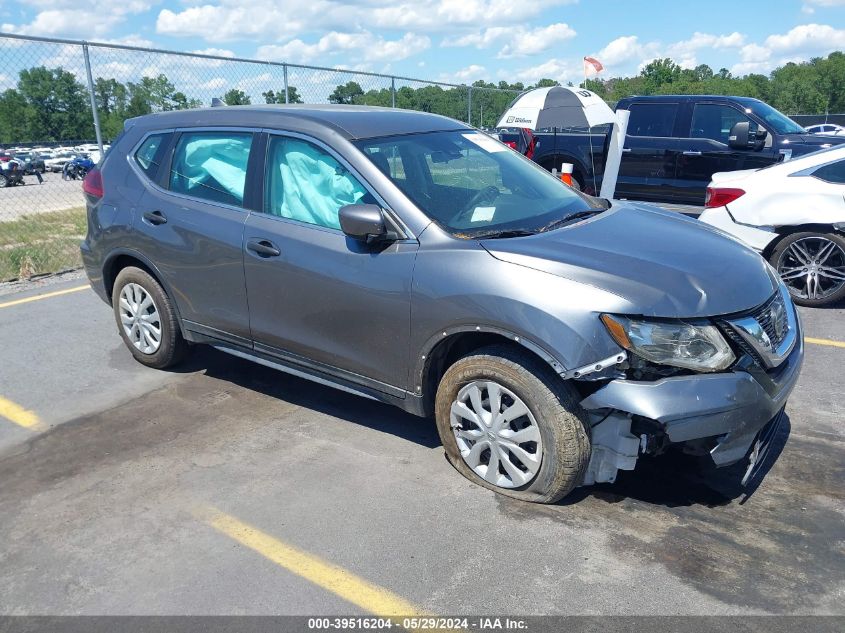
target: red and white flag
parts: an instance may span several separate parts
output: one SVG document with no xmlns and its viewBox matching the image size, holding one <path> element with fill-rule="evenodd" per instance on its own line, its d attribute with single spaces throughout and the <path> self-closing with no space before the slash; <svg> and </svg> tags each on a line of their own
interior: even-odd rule
<svg viewBox="0 0 845 633">
<path fill-rule="evenodd" d="M 585 77 L 596 75 L 604 69 L 603 65 L 596 59 L 592 57 L 586 56 L 583 58 L 584 68 L 584 73 Z"/>
</svg>

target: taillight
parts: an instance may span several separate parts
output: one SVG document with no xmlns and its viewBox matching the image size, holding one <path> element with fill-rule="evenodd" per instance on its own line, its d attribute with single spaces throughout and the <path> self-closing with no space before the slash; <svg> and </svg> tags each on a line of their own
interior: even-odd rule
<svg viewBox="0 0 845 633">
<path fill-rule="evenodd" d="M 517 148 L 517 143 L 514 141 L 505 141 L 504 144 L 508 146 L 510 148 L 516 150 Z"/>
<path fill-rule="evenodd" d="M 85 177 L 83 181 L 82 186 L 84 193 L 98 199 L 103 197 L 104 193 L 102 177 L 101 173 L 97 168 L 93 168 Z"/>
<path fill-rule="evenodd" d="M 736 188 L 712 188 L 707 187 L 706 192 L 704 208 L 712 208 L 724 206 L 734 201 L 745 194 L 744 190 Z"/>
</svg>

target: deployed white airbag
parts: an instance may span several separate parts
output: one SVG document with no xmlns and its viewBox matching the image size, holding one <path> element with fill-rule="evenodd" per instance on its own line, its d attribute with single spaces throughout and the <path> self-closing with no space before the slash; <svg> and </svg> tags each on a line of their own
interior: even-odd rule
<svg viewBox="0 0 845 633">
<path fill-rule="evenodd" d="M 325 227 L 340 228 L 338 212 L 342 206 L 359 202 L 366 194 L 366 190 L 338 161 L 312 144 L 294 139 L 278 140 L 272 159 L 277 166 L 273 178 L 279 180 L 271 186 L 271 212 L 276 215 Z"/>
</svg>

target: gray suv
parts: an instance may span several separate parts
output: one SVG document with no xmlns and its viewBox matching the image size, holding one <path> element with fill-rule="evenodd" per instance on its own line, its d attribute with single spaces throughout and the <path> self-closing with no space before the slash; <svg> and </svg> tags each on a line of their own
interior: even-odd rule
<svg viewBox="0 0 845 633">
<path fill-rule="evenodd" d="M 137 361 L 161 369 L 177 363 L 192 344 L 208 344 L 222 351 L 425 416 L 433 415 L 449 461 L 467 478 L 498 492 L 529 501 L 554 502 L 580 485 L 614 481 L 619 469 L 632 470 L 639 458 L 679 447 L 723 466 L 749 458 L 746 480 L 758 470 L 798 375 L 804 354 L 798 314 L 778 277 L 758 254 L 717 230 L 658 208 L 592 198 L 567 187 L 535 164 L 494 139 L 450 118 L 410 111 L 342 106 L 247 106 L 160 113 L 127 121 L 124 133 L 84 183 L 88 209 L 88 232 L 81 249 L 93 288 L 113 308 L 119 333 Z"/>
</svg>

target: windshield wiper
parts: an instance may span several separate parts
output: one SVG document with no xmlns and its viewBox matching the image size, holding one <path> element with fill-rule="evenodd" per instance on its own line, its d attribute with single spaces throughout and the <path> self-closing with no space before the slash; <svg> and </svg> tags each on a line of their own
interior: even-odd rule
<svg viewBox="0 0 845 633">
<path fill-rule="evenodd" d="M 470 236 L 474 239 L 498 239 L 516 237 L 528 236 L 536 234 L 537 231 L 534 231 L 522 229 L 512 229 L 508 230 L 494 230 L 473 234 Z"/>
<path fill-rule="evenodd" d="M 602 213 L 608 209 L 604 208 L 595 208 L 580 211 L 570 214 L 560 219 L 556 220 L 541 228 L 539 232 L 544 232 L 565 226 L 577 220 L 593 216 Z"/>
</svg>

